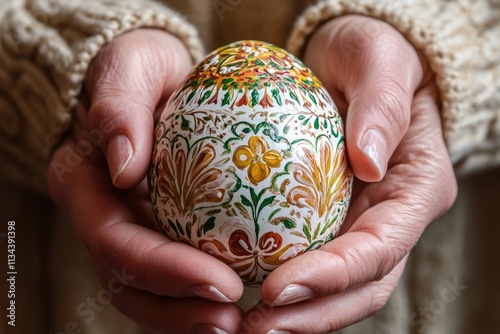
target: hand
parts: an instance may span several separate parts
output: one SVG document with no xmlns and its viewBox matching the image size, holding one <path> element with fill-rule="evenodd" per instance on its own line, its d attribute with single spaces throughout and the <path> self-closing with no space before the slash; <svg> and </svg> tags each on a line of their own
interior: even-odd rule
<svg viewBox="0 0 500 334">
<path fill-rule="evenodd" d="M 350 15 L 331 20 L 323 25 L 312 37 L 306 49 L 305 61 L 325 85 L 336 102 L 345 121 L 347 149 L 350 163 L 356 177 L 350 210 L 338 238 L 315 251 L 306 253 L 282 265 L 267 278 L 262 287 L 262 302 L 274 306 L 266 309 L 263 304 L 248 312 L 242 327 L 245 333 L 266 333 L 271 329 L 301 333 L 322 333 L 342 328 L 369 316 L 381 308 L 394 290 L 402 274 L 407 256 L 428 224 L 449 209 L 455 199 L 457 190 L 454 174 L 442 135 L 436 87 L 430 69 L 409 42 L 395 29 L 382 21 L 362 16 Z M 260 322 L 251 321 L 257 317 L 260 312 Z M 264 308 L 268 314 L 261 315 Z"/>
<path fill-rule="evenodd" d="M 230 302 L 238 300 L 244 290 L 240 279 L 228 266 L 207 254 L 189 246 L 171 241 L 157 231 L 157 224 L 153 216 L 145 177 L 150 161 L 153 142 L 154 115 L 157 108 L 161 109 L 169 95 L 184 78 L 192 66 L 189 53 L 178 39 L 164 31 L 149 29 L 139 29 L 119 36 L 101 50 L 91 64 L 86 76 L 85 87 L 88 97 L 89 108 L 83 105 L 79 107 L 69 136 L 54 154 L 48 174 L 49 188 L 54 199 L 69 212 L 76 232 L 91 253 L 99 279 L 115 306 L 126 315 L 145 326 L 161 332 L 182 333 L 196 331 L 210 333 L 210 328 L 215 327 L 230 332 L 236 332 L 242 315 L 240 310 Z"/>
</svg>

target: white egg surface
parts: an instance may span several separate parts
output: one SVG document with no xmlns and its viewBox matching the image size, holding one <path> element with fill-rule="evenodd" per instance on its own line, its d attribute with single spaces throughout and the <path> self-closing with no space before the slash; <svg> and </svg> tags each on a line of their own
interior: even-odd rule
<svg viewBox="0 0 500 334">
<path fill-rule="evenodd" d="M 246 40 L 233 43 L 215 50 L 193 69 L 184 83 L 170 98 L 156 126 L 154 149 L 149 174 L 149 185 L 154 211 L 163 232 L 172 239 L 183 242 L 210 254 L 224 262 L 239 274 L 243 282 L 250 285 L 260 284 L 271 271 L 288 260 L 334 239 L 344 221 L 349 205 L 353 177 L 347 161 L 342 120 L 332 99 L 317 77 L 297 58 L 283 49 L 261 41 Z"/>
</svg>

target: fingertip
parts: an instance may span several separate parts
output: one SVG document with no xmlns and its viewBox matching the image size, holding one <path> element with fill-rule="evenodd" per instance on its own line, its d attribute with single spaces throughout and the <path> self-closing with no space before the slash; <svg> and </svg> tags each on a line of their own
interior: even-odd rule
<svg viewBox="0 0 500 334">
<path fill-rule="evenodd" d="M 189 295 L 201 297 L 205 299 L 223 303 L 233 303 L 239 300 L 242 293 L 235 285 L 235 289 L 229 289 L 225 286 L 221 288 L 219 288 L 213 285 L 201 284 L 196 284 L 187 287 L 187 294 Z M 227 289 L 229 291 L 223 291 Z"/>
<path fill-rule="evenodd" d="M 126 134 L 119 133 L 112 136 L 109 141 L 106 152 L 108 163 L 109 170 L 113 183 L 116 187 L 120 187 L 120 185 L 124 185 L 128 184 L 125 172 L 134 154 L 134 150 L 130 140 Z"/>
<path fill-rule="evenodd" d="M 135 102 L 123 98 L 109 97 L 94 104 L 89 111 L 89 133 L 95 132 L 99 134 L 99 141 L 95 140 L 99 145 L 107 161 L 110 179 L 115 187 L 122 189 L 128 189 L 140 183 L 146 175 L 150 162 L 153 143 L 153 134 L 154 123 L 151 110 Z"/>
<path fill-rule="evenodd" d="M 358 88 L 359 92 L 350 102 L 346 120 L 346 142 L 350 164 L 355 176 L 364 182 L 376 182 L 382 180 L 387 170 L 389 161 L 394 151 L 401 141 L 409 126 L 411 117 L 410 108 L 410 102 L 403 93 L 397 93 L 397 88 L 390 88 L 389 83 L 385 89 L 370 89 Z"/>
<path fill-rule="evenodd" d="M 388 142 L 384 133 L 380 130 L 376 128 L 371 128 L 360 134 L 354 144 L 351 143 L 349 159 L 355 176 L 359 179 L 366 182 L 378 182 L 383 178 L 386 172 L 389 158 L 388 147 Z"/>
<path fill-rule="evenodd" d="M 171 298 L 162 296 L 158 296 L 145 291 L 137 290 L 126 286 L 120 292 L 113 296 L 112 302 L 121 312 L 141 325 L 156 332 L 163 333 L 238 333 L 238 329 L 244 314 L 238 307 L 232 304 L 224 303 L 219 303 L 199 298 Z"/>
<path fill-rule="evenodd" d="M 109 171 L 112 182 L 115 187 L 121 189 L 127 189 L 137 185 L 144 179 L 149 165 L 150 157 L 150 149 L 145 150 L 135 149 L 135 147 L 126 135 L 122 134 L 118 134 L 110 139 L 109 143 L 106 150 Z"/>
</svg>

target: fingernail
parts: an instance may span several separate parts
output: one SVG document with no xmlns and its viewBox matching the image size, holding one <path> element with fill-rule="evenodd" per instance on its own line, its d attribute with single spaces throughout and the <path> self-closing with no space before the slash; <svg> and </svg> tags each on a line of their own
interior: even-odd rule
<svg viewBox="0 0 500 334">
<path fill-rule="evenodd" d="M 231 302 L 233 301 L 228 298 L 216 288 L 213 286 L 202 284 L 198 284 L 200 285 L 196 285 L 190 286 L 188 288 L 188 292 L 191 296 L 192 295 L 215 301 L 222 302 Z"/>
<path fill-rule="evenodd" d="M 374 165 L 379 171 L 380 175 L 384 175 L 385 169 L 382 164 L 383 159 L 386 151 L 387 151 L 387 142 L 385 137 L 379 130 L 375 129 L 370 129 L 363 135 L 361 147 L 366 156 L 371 160 Z"/>
<path fill-rule="evenodd" d="M 127 166 L 131 159 L 133 154 L 133 149 L 130 141 L 126 135 L 122 134 L 118 134 L 111 138 L 108 144 L 107 151 L 107 157 L 108 163 L 110 167 L 110 173 L 112 178 L 113 184 L 117 185 L 116 184 L 118 178 L 123 172 Z"/>
<path fill-rule="evenodd" d="M 291 284 L 284 289 L 271 305 L 272 306 L 280 306 L 290 304 L 309 299 L 311 299 L 314 295 L 313 291 L 309 288 L 305 286 L 298 284 Z"/>
<path fill-rule="evenodd" d="M 209 324 L 198 324 L 191 329 L 191 333 L 194 334 L 228 334 L 227 332 L 221 329 Z"/>
<path fill-rule="evenodd" d="M 267 334 L 292 334 L 291 332 L 283 330 L 282 330 L 273 329 L 266 333 Z"/>
</svg>

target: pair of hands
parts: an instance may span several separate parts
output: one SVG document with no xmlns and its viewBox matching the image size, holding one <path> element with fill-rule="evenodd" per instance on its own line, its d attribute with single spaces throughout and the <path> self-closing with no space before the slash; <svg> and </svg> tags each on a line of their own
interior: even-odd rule
<svg viewBox="0 0 500 334">
<path fill-rule="evenodd" d="M 436 88 L 431 72 L 414 48 L 391 26 L 372 18 L 350 15 L 328 21 L 313 35 L 306 50 L 305 62 L 321 80 L 332 95 L 345 121 L 347 146 L 350 163 L 356 177 L 350 210 L 339 237 L 316 251 L 303 254 L 279 267 L 265 280 L 261 291 L 263 301 L 245 314 L 233 303 L 241 297 L 243 286 L 238 276 L 222 262 L 192 247 L 171 241 L 159 233 L 152 211 L 145 179 L 152 149 L 154 121 L 165 101 L 191 68 L 190 56 L 181 42 L 171 35 L 160 30 L 140 29 L 123 34 L 104 47 L 93 61 L 86 76 L 85 87 L 89 100 L 78 108 L 71 134 L 54 154 L 48 176 L 49 187 L 54 200 L 69 212 L 76 231 L 91 253 L 101 282 L 106 288 L 118 273 L 125 275 L 123 289 L 111 297 L 115 306 L 125 314 L 145 326 L 160 332 L 183 333 L 187 332 L 218 333 L 216 329 L 231 333 L 321 333 L 341 328 L 367 317 L 381 308 L 394 290 L 402 274 L 407 256 L 428 224 L 452 205 L 456 195 L 456 181 L 442 136 Z M 71 162 L 69 169 L 55 168 Z M 86 140 L 95 146 L 82 145 Z"/>
</svg>

